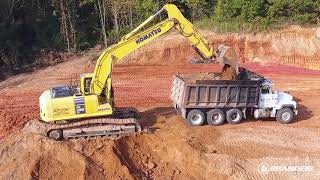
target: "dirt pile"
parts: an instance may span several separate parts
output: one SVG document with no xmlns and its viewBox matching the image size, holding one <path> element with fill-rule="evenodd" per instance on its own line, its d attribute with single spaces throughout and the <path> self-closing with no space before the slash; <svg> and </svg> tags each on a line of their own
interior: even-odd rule
<svg viewBox="0 0 320 180">
<path fill-rule="evenodd" d="M 208 73 L 203 73 L 187 74 L 178 74 L 178 76 L 184 80 L 184 81 L 188 83 L 195 84 L 198 82 L 196 81 L 203 80 L 221 80 L 221 73 L 218 73 L 210 72 Z"/>
<path fill-rule="evenodd" d="M 237 78 L 237 70 L 230 66 L 231 65 L 226 64 L 226 66 L 225 64 L 222 70 L 221 77 L 222 80 L 236 80 Z"/>
<path fill-rule="evenodd" d="M 153 108 L 142 111 L 142 125 L 150 127 L 151 133 L 124 137 L 115 141 L 104 138 L 90 139 L 75 139 L 61 142 L 53 141 L 37 133 L 38 131 L 32 122 L 19 132 L 1 141 L 0 148 L 0 176 L 6 179 L 36 178 L 43 179 L 141 179 L 209 179 L 213 177 L 224 179 L 228 177 L 246 179 L 258 179 L 265 178 L 286 179 L 294 177 L 298 179 L 312 179 L 315 173 L 320 173 L 320 166 L 318 156 L 320 145 L 318 137 L 320 133 L 316 127 L 304 127 L 303 122 L 286 126 L 280 126 L 273 121 L 265 122 L 257 122 L 251 121 L 235 126 L 228 125 L 214 128 L 209 126 L 197 127 L 188 127 L 181 117 L 175 116 L 175 111 L 171 108 Z M 258 169 L 261 163 L 275 165 L 298 164 L 313 166 L 315 170 L 311 173 L 305 172 L 292 174 L 288 172 L 261 174 Z"/>
<path fill-rule="evenodd" d="M 4 179 L 34 179 L 105 179 L 105 178 L 109 179 L 117 177 L 122 177 L 128 179 L 133 178 L 126 169 L 122 167 L 121 163 L 113 151 L 112 142 L 105 139 L 85 141 L 77 140 L 79 141 L 60 142 L 52 141 L 41 135 L 32 133 L 32 127 L 27 127 L 20 132 L 22 133 L 11 136 L 7 141 L 1 143 L 0 152 L 1 156 L 0 176 Z M 101 161 L 99 164 L 93 159 L 100 157 Z"/>
<path fill-rule="evenodd" d="M 0 176 L 5 179 L 35 178 L 38 179 L 102 179 L 138 179 L 161 178 L 184 178 L 188 177 L 194 179 L 198 178 L 202 179 L 214 176 L 225 177 L 214 172 L 200 173 L 205 171 L 205 164 L 204 160 L 201 165 L 196 165 L 197 169 L 188 171 L 194 161 L 200 160 L 199 153 L 195 154 L 196 153 L 188 143 L 180 142 L 171 150 L 164 141 L 170 144 L 174 143 L 177 139 L 176 138 L 169 141 L 164 137 L 150 134 L 135 135 L 128 137 L 124 137 L 115 141 L 104 138 L 88 139 L 77 139 L 61 142 L 53 141 L 40 134 L 37 122 L 31 120 L 19 134 L 12 135 L 5 141 L 1 142 L 0 149 L 0 157 L 1 161 L 0 172 Z M 180 151 L 182 149 L 192 155 L 186 157 L 181 154 L 177 154 L 176 150 Z"/>
</svg>

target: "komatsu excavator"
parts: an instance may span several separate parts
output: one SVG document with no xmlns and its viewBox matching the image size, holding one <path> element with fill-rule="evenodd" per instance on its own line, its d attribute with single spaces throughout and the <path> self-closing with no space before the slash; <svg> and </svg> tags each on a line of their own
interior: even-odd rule
<svg viewBox="0 0 320 180">
<path fill-rule="evenodd" d="M 202 59 L 201 61 L 196 61 L 196 63 L 220 62 L 233 65 L 234 60 L 228 59 L 224 57 L 225 51 L 219 51 L 222 56 L 217 55 L 209 44 L 186 18 L 184 17 L 176 6 L 172 4 L 167 4 L 159 11 L 150 17 L 131 32 L 124 36 L 118 43 L 111 46 L 105 50 L 100 56 L 97 61 L 94 73 L 90 74 L 82 74 L 79 87 L 65 86 L 54 87 L 50 90 L 43 92 L 39 99 L 40 105 L 40 114 L 41 120 L 50 124 L 47 133 L 48 136 L 57 140 L 70 138 L 100 136 L 105 136 L 116 137 L 141 131 L 141 128 L 138 120 L 136 111 L 128 109 L 118 109 L 114 107 L 112 85 L 112 66 L 120 61 L 128 54 L 150 42 L 174 28 L 189 40 Z M 167 12 L 167 18 L 159 22 L 155 25 L 150 25 L 152 20 L 165 11 Z"/>
</svg>

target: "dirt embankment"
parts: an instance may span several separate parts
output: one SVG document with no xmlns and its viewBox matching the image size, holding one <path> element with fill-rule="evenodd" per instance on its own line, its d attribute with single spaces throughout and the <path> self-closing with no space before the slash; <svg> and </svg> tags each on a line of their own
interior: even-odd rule
<svg viewBox="0 0 320 180">
<path fill-rule="evenodd" d="M 36 119 L 38 115 L 38 98 L 43 91 L 55 85 L 78 82 L 80 73 L 93 72 L 94 64 L 92 54 L 83 56 L 73 57 L 69 61 L 31 73 L 12 77 L 0 83 L 0 91 L 2 95 L 0 101 L 0 164 L 0 179 L 62 179 L 179 179 L 211 179 L 215 177 L 223 179 L 230 177 L 236 179 L 259 179 L 263 178 L 280 179 L 317 179 L 320 171 L 319 159 L 320 147 L 320 108 L 317 98 L 320 93 L 320 72 L 282 65 L 260 65 L 247 60 L 242 65 L 260 73 L 275 82 L 275 90 L 289 90 L 298 102 L 299 114 L 293 124 L 285 125 L 280 124 L 273 120 L 257 121 L 249 118 L 242 123 L 234 126 L 226 124 L 218 127 L 205 126 L 201 127 L 189 127 L 180 116 L 176 115 L 169 98 L 172 76 L 176 73 L 217 72 L 221 71 L 222 65 L 189 65 L 187 60 L 195 54 L 186 40 L 177 39 L 177 35 L 164 36 L 172 41 L 161 40 L 138 51 L 128 58 L 128 62 L 114 67 L 113 74 L 113 80 L 115 92 L 115 101 L 118 106 L 130 106 L 138 108 L 142 117 L 142 125 L 150 128 L 152 133 L 125 137 L 115 141 L 104 139 L 80 139 L 60 142 L 56 142 L 36 133 L 35 125 L 30 124 L 21 130 L 23 126 L 32 119 Z M 266 163 L 270 165 L 306 165 L 314 167 L 313 172 L 272 172 L 268 174 L 260 174 L 258 168 L 260 163 Z M 295 33 L 287 32 L 289 37 Z M 273 55 L 265 53 L 266 58 Z M 282 47 L 284 53 L 286 47 Z M 185 41 L 185 45 L 180 44 Z M 265 52 L 270 50 L 265 48 Z"/>
<path fill-rule="evenodd" d="M 205 31 L 201 32 L 216 49 L 221 43 L 235 48 L 242 63 L 252 63 L 256 62 L 266 64 L 281 64 L 310 69 L 320 70 L 320 66 L 318 61 L 320 57 L 320 40 L 316 36 L 317 28 L 302 28 L 298 26 L 293 26 L 286 29 L 272 32 L 260 33 L 250 35 L 246 34 L 233 34 L 223 35 Z M 128 61 L 122 62 L 125 64 L 141 64 L 182 65 L 196 55 L 187 39 L 177 33 L 173 33 L 173 35 L 163 37 L 160 42 L 150 44 L 143 48 L 143 50 L 139 50 L 129 56 Z"/>
</svg>

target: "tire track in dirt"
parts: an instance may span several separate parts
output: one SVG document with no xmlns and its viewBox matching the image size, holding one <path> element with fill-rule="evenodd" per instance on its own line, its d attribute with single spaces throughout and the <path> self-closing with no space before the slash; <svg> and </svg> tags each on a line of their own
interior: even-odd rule
<svg viewBox="0 0 320 180">
<path fill-rule="evenodd" d="M 304 157 L 308 157 L 319 160 L 319 140 L 309 142 L 309 137 L 305 139 L 296 139 L 296 133 L 294 128 L 290 129 L 288 133 L 284 128 L 280 131 L 274 130 L 270 127 L 260 129 L 263 131 L 258 130 L 255 128 L 243 129 L 235 131 L 230 129 L 225 132 L 221 132 L 222 136 L 212 145 L 208 149 L 215 147 L 217 150 L 217 154 L 225 155 L 227 159 L 231 157 L 234 158 L 231 169 L 230 175 L 233 175 L 233 169 L 235 171 L 234 177 L 243 177 L 251 179 L 259 179 L 263 178 L 263 175 L 257 172 L 258 165 L 263 162 L 271 163 L 272 161 L 277 166 L 277 159 L 286 158 L 291 158 L 299 157 L 298 160 L 301 166 Z M 288 178 L 293 176 L 288 173 L 275 173 L 267 177 L 269 178 Z M 290 143 L 281 143 L 275 139 L 281 137 Z M 319 133 L 310 132 L 309 136 L 313 137 L 318 137 Z M 308 174 L 303 174 L 297 176 L 299 177 L 312 177 L 310 173 Z M 297 141 L 294 146 L 286 147 L 293 141 Z M 318 164 L 312 161 L 312 164 L 308 164 L 319 168 Z M 311 144 L 317 145 L 317 147 L 312 146 L 308 146 Z M 244 168 L 237 169 L 237 165 Z M 215 156 L 208 155 L 211 159 Z M 282 134 L 290 134 L 283 137 Z M 309 144 L 303 144 L 307 140 Z M 315 151 L 309 151 L 310 147 Z M 261 136 L 261 134 L 265 134 L 267 136 Z M 240 135 L 238 131 L 242 131 Z M 320 169 L 316 170 L 320 173 Z M 223 149 L 223 152 L 218 150 Z M 267 137 L 272 137 L 271 139 Z M 222 163 L 221 165 L 225 167 Z"/>
<path fill-rule="evenodd" d="M 255 157 L 250 150 L 261 152 L 265 151 L 267 153 L 264 155 L 268 155 L 268 153 L 275 153 L 273 148 L 269 149 L 269 152 L 263 149 L 266 147 L 277 147 L 286 151 L 293 151 L 300 150 L 296 153 L 306 154 L 314 152 L 318 152 L 320 148 L 320 139 L 316 137 L 320 134 L 319 132 L 305 131 L 301 128 L 300 131 L 302 135 L 298 136 L 295 128 L 273 127 L 268 127 L 260 126 L 258 130 L 255 128 L 246 128 L 239 130 L 230 130 L 226 133 L 224 133 L 223 142 L 218 140 L 218 144 L 226 146 L 238 147 L 236 148 L 229 148 L 234 150 L 245 151 L 248 157 Z M 256 147 L 251 149 L 247 146 Z M 309 150 L 310 146 L 313 151 Z M 263 141 L 260 141 L 262 137 Z M 260 156 L 262 155 L 260 152 Z"/>
</svg>

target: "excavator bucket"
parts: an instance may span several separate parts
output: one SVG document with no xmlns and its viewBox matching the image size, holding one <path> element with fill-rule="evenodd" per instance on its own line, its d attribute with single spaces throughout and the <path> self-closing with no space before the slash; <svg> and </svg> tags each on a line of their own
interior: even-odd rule
<svg viewBox="0 0 320 180">
<path fill-rule="evenodd" d="M 217 50 L 216 55 L 217 56 L 213 59 L 208 59 L 210 60 L 204 59 L 198 59 L 194 58 L 190 60 L 190 64 L 202 64 L 215 63 L 219 63 L 230 66 L 231 67 L 238 73 L 238 57 L 235 50 L 234 49 L 229 47 L 229 46 L 220 45 Z"/>
<path fill-rule="evenodd" d="M 238 61 L 238 57 L 236 53 L 235 49 L 228 47 L 229 46 L 220 45 L 218 48 L 216 59 L 219 63 L 224 64 L 221 75 L 221 79 L 224 80 L 236 80 L 239 72 Z"/>
<path fill-rule="evenodd" d="M 216 52 L 217 56 L 216 56 L 215 60 L 222 64 L 227 65 L 228 65 L 233 68 L 236 72 L 237 74 L 238 72 L 238 57 L 236 52 L 235 49 L 232 48 L 228 46 L 221 45 L 218 47 L 218 51 Z"/>
<path fill-rule="evenodd" d="M 236 80 L 239 72 L 238 59 L 235 49 L 228 47 L 229 46 L 220 45 L 217 50 L 215 54 L 216 54 L 216 57 L 213 59 L 203 59 L 199 60 L 197 59 L 193 59 L 189 62 L 192 64 L 202 64 L 215 63 L 219 63 L 224 65 L 222 70 L 221 77 L 222 80 Z"/>
</svg>

